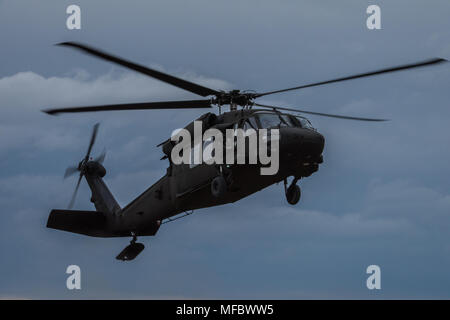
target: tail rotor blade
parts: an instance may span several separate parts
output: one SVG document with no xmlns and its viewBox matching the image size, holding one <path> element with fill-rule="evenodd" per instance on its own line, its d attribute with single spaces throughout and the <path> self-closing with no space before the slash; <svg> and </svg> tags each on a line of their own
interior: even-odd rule
<svg viewBox="0 0 450 320">
<path fill-rule="evenodd" d="M 76 197 L 78 191 L 83 175 L 81 172 L 75 189 L 70 202 L 68 208 L 69 209 L 71 209 L 73 207 Z"/>
<path fill-rule="evenodd" d="M 101 164 L 103 163 L 106 156 L 106 151 L 104 150 L 101 155 L 94 159 L 94 161 L 99 163 Z"/>
<path fill-rule="evenodd" d="M 99 123 L 96 123 L 94 126 L 91 138 L 89 145 L 88 150 L 85 157 L 85 161 L 88 161 L 89 159 L 90 154 L 93 146 L 95 142 L 99 126 Z"/>
<path fill-rule="evenodd" d="M 64 177 L 64 179 L 74 174 L 78 171 L 78 168 L 76 167 L 68 167 L 65 172 Z"/>
</svg>

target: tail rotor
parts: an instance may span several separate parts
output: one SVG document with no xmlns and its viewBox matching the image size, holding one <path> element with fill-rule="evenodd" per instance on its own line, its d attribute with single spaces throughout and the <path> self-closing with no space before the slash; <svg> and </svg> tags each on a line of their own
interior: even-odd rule
<svg viewBox="0 0 450 320">
<path fill-rule="evenodd" d="M 88 148 L 86 154 L 77 166 L 71 166 L 66 169 L 64 176 L 66 178 L 79 172 L 79 177 L 75 189 L 68 207 L 68 210 L 72 208 L 74 204 L 82 178 L 86 172 L 86 165 L 90 160 L 90 155 L 98 133 L 99 123 L 96 123 L 93 128 Z M 102 154 L 93 160 L 94 162 L 103 163 L 106 155 L 106 151 L 103 151 Z"/>
</svg>

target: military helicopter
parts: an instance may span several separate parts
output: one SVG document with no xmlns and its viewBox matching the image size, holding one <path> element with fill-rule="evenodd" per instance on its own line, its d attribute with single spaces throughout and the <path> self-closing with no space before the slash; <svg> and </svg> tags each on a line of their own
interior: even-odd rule
<svg viewBox="0 0 450 320">
<path fill-rule="evenodd" d="M 122 209 L 102 179 L 107 172 L 102 164 L 105 158 L 105 152 L 95 159 L 91 159 L 91 151 L 97 136 L 98 124 L 94 126 L 87 153 L 77 166 L 66 169 L 65 178 L 78 172 L 78 180 L 68 210 L 53 209 L 48 217 L 47 227 L 95 237 L 132 237 L 131 243 L 115 258 L 123 261 L 132 260 L 144 249 L 144 244 L 136 242 L 138 236 L 154 236 L 162 224 L 190 215 L 195 210 L 235 202 L 275 183 L 284 182 L 285 195 L 288 203 L 294 205 L 300 200 L 301 190 L 297 183 L 301 178 L 307 177 L 316 172 L 323 161 L 324 138 L 311 124 L 309 120 L 299 114 L 308 114 L 343 119 L 363 121 L 386 121 L 386 119 L 367 118 L 324 113 L 267 105 L 254 102 L 258 98 L 274 94 L 399 71 L 442 63 L 445 59 L 437 58 L 415 63 L 404 65 L 278 90 L 259 93 L 247 91 L 233 90 L 228 92 L 211 89 L 135 63 L 83 44 L 72 42 L 65 42 L 58 45 L 74 48 L 91 55 L 109 61 L 206 98 L 197 100 L 151 102 L 62 108 L 42 110 L 48 114 L 91 112 L 122 110 L 206 108 L 219 107 L 219 114 L 208 112 L 196 120 L 201 121 L 203 129 L 216 128 L 220 130 L 251 127 L 257 130 L 279 128 L 280 153 L 279 170 L 275 175 L 259 175 L 260 164 L 237 164 L 233 165 L 213 164 L 202 164 L 194 166 L 187 164 L 173 164 L 170 155 L 175 143 L 171 138 L 159 144 L 164 154 L 163 159 L 168 159 L 169 163 L 166 174 Z M 95 205 L 96 211 L 70 210 L 84 176 L 92 192 L 91 201 Z M 190 132 L 194 131 L 194 121 L 184 128 Z M 228 104 L 231 110 L 222 113 L 222 108 Z M 293 177 L 289 187 L 287 180 Z"/>
</svg>

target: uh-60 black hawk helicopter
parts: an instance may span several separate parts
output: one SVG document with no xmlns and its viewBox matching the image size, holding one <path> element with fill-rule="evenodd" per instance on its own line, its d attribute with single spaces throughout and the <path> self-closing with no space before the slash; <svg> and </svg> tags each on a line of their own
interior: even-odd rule
<svg viewBox="0 0 450 320">
<path fill-rule="evenodd" d="M 222 165 L 205 163 L 195 166 L 187 164 L 173 164 L 170 155 L 175 143 L 170 138 L 159 145 L 169 162 L 166 174 L 122 209 L 118 204 L 102 179 L 107 172 L 102 164 L 105 157 L 105 153 L 94 159 L 90 158 L 92 148 L 97 135 L 98 123 L 94 128 L 86 155 L 76 167 L 70 167 L 66 170 L 65 177 L 79 172 L 79 178 L 69 208 L 73 205 L 81 181 L 84 176 L 92 192 L 91 200 L 97 211 L 52 210 L 48 218 L 47 227 L 95 237 L 132 237 L 131 243 L 115 258 L 121 260 L 132 260 L 144 249 L 144 245 L 136 242 L 137 236 L 154 236 L 162 223 L 188 215 L 194 210 L 234 202 L 278 182 L 284 181 L 286 199 L 291 204 L 296 204 L 300 198 L 300 189 L 297 184 L 298 180 L 317 171 L 319 164 L 323 162 L 324 137 L 314 129 L 308 119 L 297 114 L 299 113 L 361 121 L 386 121 L 381 119 L 354 117 L 272 106 L 256 103 L 255 99 L 273 94 L 398 71 L 441 63 L 447 60 L 438 58 L 420 62 L 284 89 L 260 93 L 236 90 L 227 92 L 214 90 L 131 62 L 79 43 L 65 42 L 59 45 L 75 48 L 102 59 L 112 62 L 204 97 L 202 100 L 172 101 L 76 107 L 43 110 L 49 114 L 88 112 L 120 110 L 206 108 L 219 107 L 219 114 L 207 113 L 196 120 L 201 121 L 203 129 L 216 128 L 220 130 L 250 126 L 257 130 L 275 128 L 279 129 L 279 171 L 273 175 L 261 175 L 259 171 L 260 165 L 248 164 Z M 220 108 L 225 105 L 230 105 L 230 111 L 222 113 Z M 192 133 L 194 126 L 192 122 L 184 128 Z M 292 176 L 292 182 L 287 187 L 287 179 Z"/>
</svg>

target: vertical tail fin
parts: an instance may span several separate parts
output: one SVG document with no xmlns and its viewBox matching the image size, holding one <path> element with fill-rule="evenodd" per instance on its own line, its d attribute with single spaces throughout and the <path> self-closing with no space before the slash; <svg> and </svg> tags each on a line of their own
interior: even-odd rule
<svg viewBox="0 0 450 320">
<path fill-rule="evenodd" d="M 122 210 L 119 205 L 110 191 L 106 185 L 102 178 L 106 173 L 105 168 L 98 162 L 91 161 L 86 164 L 86 172 L 85 177 L 91 190 L 92 194 L 91 201 L 95 205 L 96 210 L 104 213 L 113 215 L 118 213 Z"/>
</svg>

